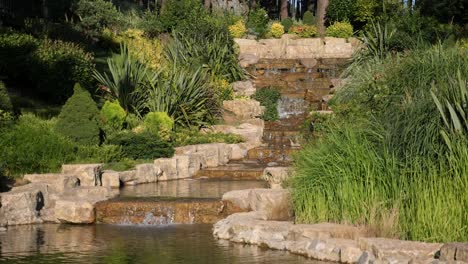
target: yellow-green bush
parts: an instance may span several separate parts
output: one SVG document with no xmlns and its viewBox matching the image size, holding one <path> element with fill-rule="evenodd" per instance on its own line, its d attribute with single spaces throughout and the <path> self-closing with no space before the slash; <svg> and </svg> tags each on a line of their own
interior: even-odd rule
<svg viewBox="0 0 468 264">
<path fill-rule="evenodd" d="M 353 26 L 348 22 L 335 22 L 327 28 L 326 33 L 327 36 L 332 37 L 343 38 L 347 38 L 352 37 L 353 33 Z"/>
<path fill-rule="evenodd" d="M 247 30 L 247 29 L 243 20 L 239 20 L 233 25 L 229 26 L 229 31 L 232 37 L 235 38 L 241 38 L 246 34 Z"/>
<path fill-rule="evenodd" d="M 151 112 L 146 115 L 144 119 L 143 126 L 144 130 L 153 134 L 158 135 L 163 139 L 167 140 L 169 137 L 174 125 L 174 121 L 171 117 L 170 118 L 166 112 Z"/>
<path fill-rule="evenodd" d="M 273 22 L 270 28 L 270 33 L 272 37 L 277 38 L 281 38 L 281 37 L 284 33 L 284 27 L 281 23 L 277 22 L 274 23 Z"/>
<path fill-rule="evenodd" d="M 103 106 L 100 112 L 102 120 L 104 132 L 108 134 L 121 130 L 125 121 L 126 113 L 124 109 L 120 105 L 117 100 L 113 102 L 109 101 L 106 101 Z"/>
<path fill-rule="evenodd" d="M 159 69 L 161 64 L 162 56 L 162 45 L 157 39 L 147 38 L 142 30 L 136 29 L 129 29 L 115 36 L 115 42 L 120 43 L 125 43 L 128 47 L 130 54 L 136 58 L 141 62 L 145 64 L 152 69 Z M 112 36 L 112 32 L 108 30 L 104 30 L 103 35 L 108 39 Z"/>
<path fill-rule="evenodd" d="M 317 28 L 315 26 L 311 25 L 294 25 L 290 27 L 289 32 L 289 33 L 294 34 L 300 36 L 298 37 L 307 38 L 316 37 L 318 34 Z"/>
</svg>

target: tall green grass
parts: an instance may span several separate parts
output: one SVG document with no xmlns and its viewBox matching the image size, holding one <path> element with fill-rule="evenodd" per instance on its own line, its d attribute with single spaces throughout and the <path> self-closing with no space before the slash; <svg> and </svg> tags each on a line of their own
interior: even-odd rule
<svg viewBox="0 0 468 264">
<path fill-rule="evenodd" d="M 468 58 L 466 50 L 439 45 L 426 50 L 416 50 L 409 53 L 361 62 L 352 66 L 348 72 L 349 82 L 337 95 L 334 104 L 337 117 L 326 124 L 327 133 L 320 141 L 307 146 L 295 156 L 296 176 L 292 179 L 293 195 L 297 221 L 306 223 L 327 221 L 365 225 L 376 235 L 428 241 L 468 241 L 468 133 L 457 133 L 450 124 L 466 126 L 466 105 L 461 92 L 468 76 Z M 450 106 L 458 110 L 451 112 Z M 451 121 L 444 123 L 444 118 Z"/>
</svg>

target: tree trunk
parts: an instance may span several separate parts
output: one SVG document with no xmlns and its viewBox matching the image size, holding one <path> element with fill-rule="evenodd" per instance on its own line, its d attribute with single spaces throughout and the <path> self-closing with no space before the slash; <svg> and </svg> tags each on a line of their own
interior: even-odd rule
<svg viewBox="0 0 468 264">
<path fill-rule="evenodd" d="M 286 19 L 284 18 L 288 18 L 288 0 L 281 0 L 280 16 L 281 20 Z"/>
<path fill-rule="evenodd" d="M 317 0 L 317 5 L 316 18 L 318 31 L 319 31 L 322 36 L 325 32 L 325 20 L 326 12 L 329 2 L 329 0 Z"/>
<path fill-rule="evenodd" d="M 211 6 L 211 0 L 204 0 L 204 5 L 205 9 L 209 10 Z"/>
</svg>

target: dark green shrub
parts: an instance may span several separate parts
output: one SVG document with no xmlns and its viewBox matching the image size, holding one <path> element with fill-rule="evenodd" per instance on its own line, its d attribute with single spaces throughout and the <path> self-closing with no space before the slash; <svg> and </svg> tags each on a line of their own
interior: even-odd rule
<svg viewBox="0 0 468 264">
<path fill-rule="evenodd" d="M 314 14 L 310 11 L 306 11 L 303 16 L 303 19 L 302 20 L 305 25 L 315 25 L 315 19 Z"/>
<path fill-rule="evenodd" d="M 293 20 L 292 19 L 288 17 L 288 18 L 283 19 L 281 22 L 282 26 L 283 25 L 285 32 L 288 32 L 290 27 L 294 24 Z"/>
<path fill-rule="evenodd" d="M 123 27 L 125 23 L 122 13 L 120 13 L 111 1 L 97 0 L 79 0 L 75 7 L 75 12 L 80 18 L 78 25 L 81 30 L 87 35 L 91 37 L 96 37 L 100 35 L 101 31 L 105 28 L 109 28 L 115 30 L 119 29 Z"/>
<path fill-rule="evenodd" d="M 11 111 L 13 108 L 10 97 L 6 88 L 3 82 L 1 80 L 0 82 L 0 111 Z"/>
<path fill-rule="evenodd" d="M 266 120 L 267 121 L 272 121 L 277 120 L 279 119 L 279 115 L 277 107 L 278 105 L 278 101 L 281 97 L 281 95 L 278 89 L 271 87 L 267 88 L 257 89 L 257 90 L 253 97 L 255 100 L 259 101 L 262 106 L 265 106 L 265 111 L 263 115 L 262 114 L 262 119 Z"/>
<path fill-rule="evenodd" d="M 345 20 L 352 21 L 354 17 L 355 7 L 355 0 L 330 0 L 327 10 L 326 15 L 327 20 L 329 24 L 330 24 L 336 21 L 343 21 Z"/>
<path fill-rule="evenodd" d="M 326 31 L 326 35 L 330 37 L 343 38 L 347 38 L 352 37 L 353 33 L 353 29 L 352 25 L 348 22 L 334 22 L 333 24 L 328 27 Z"/>
<path fill-rule="evenodd" d="M 163 32 L 163 26 L 158 14 L 154 11 L 145 11 L 142 16 L 142 18 L 139 24 L 138 23 L 138 28 L 139 28 L 145 32 L 149 37 L 156 37 L 159 33 Z"/>
<path fill-rule="evenodd" d="M 40 44 L 38 40 L 29 35 L 12 32 L 0 33 L 0 75 L 6 75 L 11 78 L 25 78 L 29 75 L 31 67 L 34 67 L 34 62 L 32 62 L 32 55 L 36 50 Z M 43 76 L 41 77 L 45 78 L 48 76 Z"/>
<path fill-rule="evenodd" d="M 19 118 L 18 123 L 11 127 L 4 128 L 0 133 L 0 168 L 6 176 L 12 177 L 21 175 L 27 173 L 34 173 L 53 172 L 59 170 L 61 165 L 75 159 L 74 155 L 75 147 L 73 143 L 59 134 L 53 129 L 54 125 L 52 122 L 42 120 L 32 115 L 24 115 Z"/>
<path fill-rule="evenodd" d="M 164 32 L 170 32 L 177 27 L 179 30 L 183 27 L 190 26 L 194 24 L 198 24 L 197 20 L 203 20 L 205 16 L 205 11 L 200 1 L 194 0 L 167 0 L 164 7 L 161 11 L 160 20 L 161 25 Z M 196 29 L 192 27 L 192 28 L 196 33 L 200 33 Z"/>
<path fill-rule="evenodd" d="M 103 129 L 107 136 L 122 129 L 126 118 L 126 113 L 124 109 L 120 105 L 117 101 L 112 102 L 110 101 L 106 101 L 103 106 L 100 112 L 102 119 Z"/>
<path fill-rule="evenodd" d="M 33 69 L 31 69 L 30 80 L 33 83 L 37 83 L 38 87 L 35 92 L 41 94 L 43 98 L 47 99 L 53 102 L 62 102 L 69 98 L 73 92 L 71 88 L 75 82 L 81 83 L 88 86 L 93 80 L 92 74 L 94 69 L 93 58 L 91 54 L 86 52 L 76 44 L 68 42 L 44 40 L 34 54 L 33 61 L 34 59 Z"/>
<path fill-rule="evenodd" d="M 99 111 L 95 103 L 88 92 L 81 88 L 80 84 L 75 84 L 74 93 L 67 101 L 63 107 L 57 120 L 56 129 L 59 133 L 83 145 L 97 145 L 100 141 L 99 136 L 100 132 L 99 125 Z"/>
<path fill-rule="evenodd" d="M 72 93 L 72 87 L 75 82 L 79 82 L 84 84 L 92 81 L 92 72 L 94 68 L 93 57 L 79 46 L 73 43 L 58 41 L 53 41 L 46 39 L 42 40 L 38 40 L 29 35 L 12 32 L 0 34 L 0 74 L 5 75 L 13 81 L 21 83 L 26 88 L 22 90 L 28 94 L 33 95 L 52 103 L 63 103 Z"/>
<path fill-rule="evenodd" d="M 258 8 L 251 11 L 250 11 L 247 22 L 247 27 L 248 29 L 253 31 L 253 33 L 260 37 L 264 36 L 268 30 L 268 25 L 269 19 L 268 14 L 265 9 L 261 8 Z"/>
<path fill-rule="evenodd" d="M 174 154 L 174 150 L 172 146 L 167 142 L 163 140 L 157 136 L 151 133 L 147 132 L 137 133 L 129 131 L 122 131 L 108 139 L 107 143 L 109 144 L 121 146 L 125 157 L 133 159 L 154 159 L 166 157 L 170 157 Z"/>
</svg>

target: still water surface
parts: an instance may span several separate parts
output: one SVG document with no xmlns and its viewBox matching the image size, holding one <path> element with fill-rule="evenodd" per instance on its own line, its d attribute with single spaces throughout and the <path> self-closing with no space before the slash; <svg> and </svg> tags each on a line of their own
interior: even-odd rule
<svg viewBox="0 0 468 264">
<path fill-rule="evenodd" d="M 306 259 L 286 252 L 262 249 L 256 246 L 242 245 L 215 239 L 211 234 L 212 225 L 184 225 L 150 226 L 98 225 L 79 226 L 75 225 L 61 225 L 49 224 L 47 225 L 37 225 L 9 227 L 7 232 L 0 232 L 0 263 L 18 264 L 23 263 L 85 263 L 89 264 L 96 263 L 114 264 L 133 263 L 177 264 L 232 263 L 254 264 L 261 263 L 297 264 L 301 263 L 318 264 L 319 262 Z"/>
</svg>

